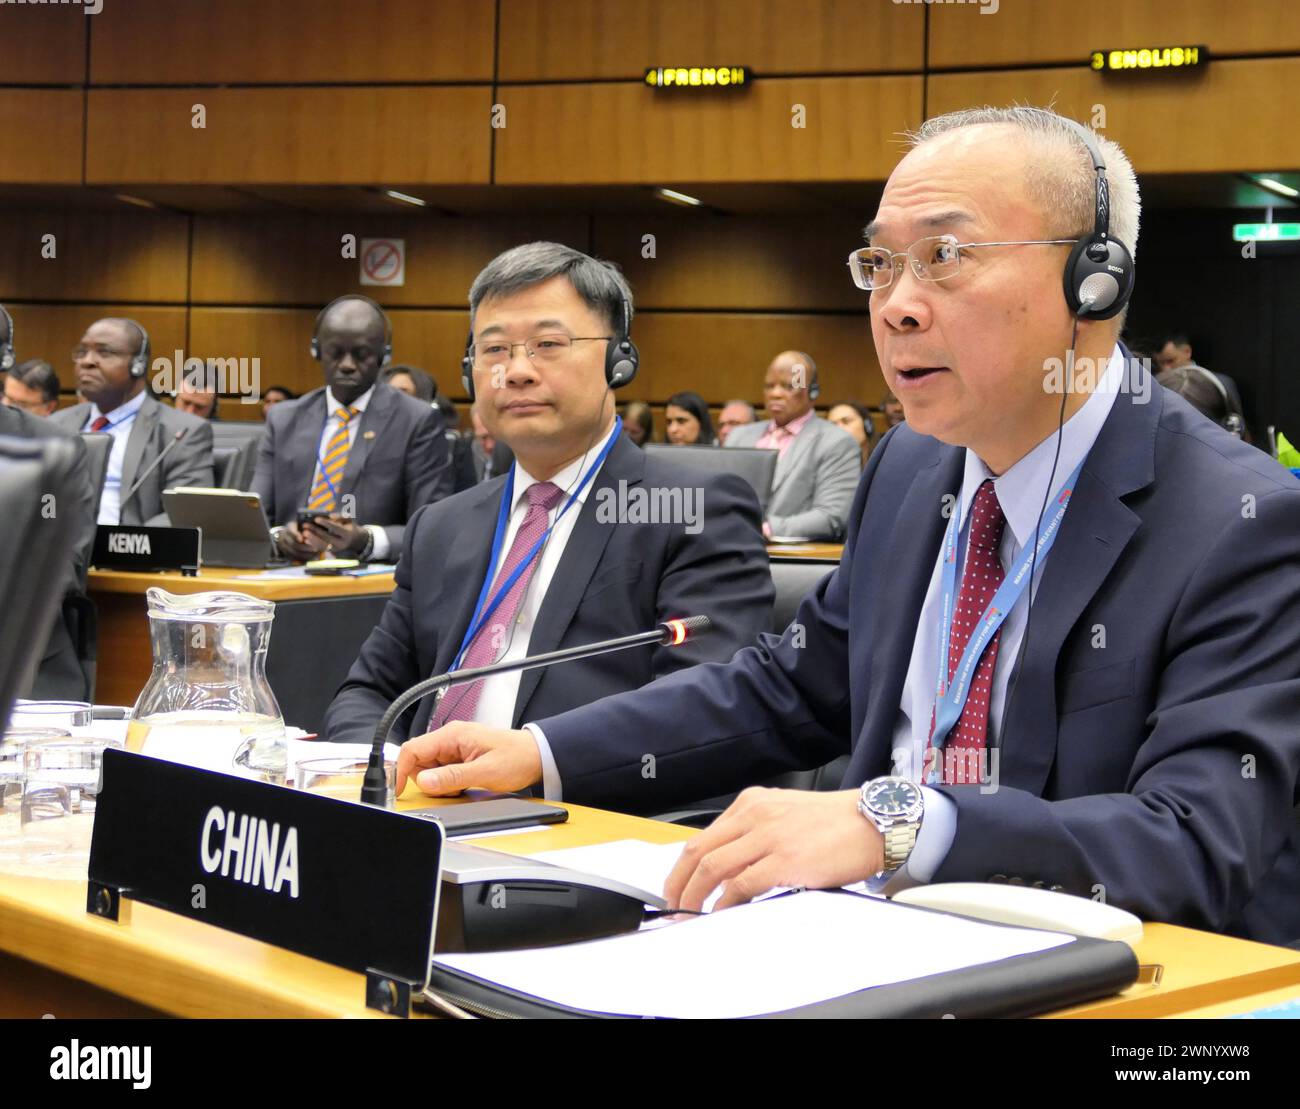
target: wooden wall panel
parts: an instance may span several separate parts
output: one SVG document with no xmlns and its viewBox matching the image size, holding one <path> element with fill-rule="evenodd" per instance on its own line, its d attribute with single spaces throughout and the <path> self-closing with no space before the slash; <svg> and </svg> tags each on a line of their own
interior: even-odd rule
<svg viewBox="0 0 1300 1109">
<path fill-rule="evenodd" d="M 0 88 L 0 132 L 5 138 L 0 144 L 0 184 L 80 184 L 82 169 L 83 97 L 82 91 L 71 89 L 40 89 Z"/>
<path fill-rule="evenodd" d="M 309 309 L 274 309 L 194 307 L 191 311 L 191 344 L 186 356 L 260 358 L 261 385 L 285 384 L 299 394 L 324 384 L 320 365 L 310 357 L 309 346 L 316 311 Z M 412 364 L 430 371 L 445 392 L 459 396 L 459 363 L 468 326 L 468 311 L 407 311 L 393 312 L 394 362 Z"/>
<path fill-rule="evenodd" d="M 198 0 L 133 0 L 130 4 L 107 0 L 104 11 L 93 23 L 91 77 L 95 84 L 374 82 L 491 80 L 493 64 L 494 4 L 472 0 L 432 3 L 427 0 L 384 0 L 381 5 L 344 0 Z"/>
<path fill-rule="evenodd" d="M 494 255 L 511 246 L 541 238 L 554 239 L 581 249 L 587 249 L 587 222 L 582 216 L 557 214 L 513 217 L 443 218 L 431 214 L 410 217 L 365 215 L 313 216 L 290 214 L 271 217 L 203 216 L 195 218 L 192 300 L 196 303 L 253 304 L 293 303 L 322 305 L 345 292 L 362 292 L 387 305 L 460 306 L 466 302 L 469 286 L 476 274 Z M 405 238 L 407 252 L 406 285 L 393 288 L 361 287 L 358 260 L 341 258 L 342 238 L 347 233 L 362 238 L 377 237 Z"/>
<path fill-rule="evenodd" d="M 92 90 L 89 97 L 87 183 L 399 185 L 404 184 L 480 184 L 488 182 L 491 96 L 488 88 L 448 87 L 406 88 L 312 88 Z M 206 129 L 192 127 L 192 105 L 206 106 Z"/>
<path fill-rule="evenodd" d="M 674 391 L 689 389 L 698 392 L 712 405 L 737 397 L 762 405 L 762 380 L 770 360 L 783 349 L 803 349 L 817 362 L 824 404 L 847 398 L 877 404 L 885 389 L 866 316 L 835 316 L 676 312 L 644 314 L 636 319 L 633 332 L 642 357 L 639 376 L 618 394 L 620 404 L 632 399 L 662 401 Z"/>
<path fill-rule="evenodd" d="M 974 105 L 1022 102 L 1044 105 L 1055 99 L 1057 110 L 1090 122 L 1098 105 L 1105 109 L 1104 133 L 1125 148 L 1139 173 L 1276 171 L 1300 169 L 1300 136 L 1293 97 L 1279 95 L 1279 90 L 1300 87 L 1300 57 L 1220 61 L 1199 74 L 1154 81 L 1104 77 L 1087 69 L 998 71 L 937 75 L 929 79 L 928 107 L 931 115 Z"/>
<path fill-rule="evenodd" d="M 0 270 L 0 298 L 102 301 L 122 300 L 184 302 L 186 295 L 188 263 L 188 221 L 184 216 L 162 213 L 112 213 L 79 211 L 70 208 L 43 212 L 0 210 L 0 254 L 7 262 Z M 55 258 L 43 258 L 43 236 L 54 235 Z"/>
<path fill-rule="evenodd" d="M 921 119 L 921 77 L 869 77 L 774 80 L 759 82 L 737 96 L 677 99 L 659 96 L 640 84 L 562 84 L 503 88 L 497 92 L 507 111 L 507 125 L 496 132 L 496 182 L 503 184 L 635 184 L 658 185 L 740 181 L 864 181 L 884 179 L 899 157 L 895 132 L 918 125 Z M 806 109 L 806 127 L 792 127 L 792 109 L 799 103 Z"/>
<path fill-rule="evenodd" d="M 845 262 L 850 251 L 862 243 L 861 230 L 874 213 L 875 197 L 865 190 L 862 210 L 824 211 L 814 219 L 789 216 L 764 218 L 718 217 L 707 212 L 655 213 L 625 217 L 597 217 L 592 246 L 597 255 L 618 262 L 632 285 L 638 307 L 688 309 L 720 308 L 787 311 L 866 310 L 865 294 L 852 285 Z M 653 235 L 654 257 L 646 258 L 643 236 Z"/>
<path fill-rule="evenodd" d="M 500 79 L 533 81 L 602 78 L 641 78 L 647 67 L 663 65 L 749 65 L 762 75 L 919 70 L 923 62 L 924 8 L 917 6 L 857 0 L 632 0 L 567 0 L 560 6 L 552 0 L 501 0 Z"/>
<path fill-rule="evenodd" d="M 1091 50 L 1147 46 L 1207 45 L 1212 54 L 1275 53 L 1300 50 L 1300 6 L 1285 0 L 1257 0 L 1242 5 L 1215 0 L 1181 0 L 1177 3 L 1134 3 L 1130 0 L 998 0 L 997 12 L 983 14 L 980 6 L 961 4 L 937 4 L 930 7 L 929 63 L 932 68 L 957 68 L 990 65 L 1007 66 L 1033 62 L 1086 63 Z"/>
<path fill-rule="evenodd" d="M 84 81 L 86 72 L 85 47 L 90 18 L 82 7 L 5 5 L 0 8 L 0 74 L 6 84 L 74 84 Z"/>
<path fill-rule="evenodd" d="M 126 316 L 135 319 L 149 331 L 154 355 L 185 346 L 186 310 L 182 306 L 169 307 L 135 304 L 80 303 L 76 304 L 11 304 L 6 305 L 14 318 L 17 346 L 16 354 L 19 359 L 42 358 L 50 362 L 60 379 L 62 391 L 67 394 L 75 390 L 71 352 L 90 324 L 101 318 Z"/>
</svg>

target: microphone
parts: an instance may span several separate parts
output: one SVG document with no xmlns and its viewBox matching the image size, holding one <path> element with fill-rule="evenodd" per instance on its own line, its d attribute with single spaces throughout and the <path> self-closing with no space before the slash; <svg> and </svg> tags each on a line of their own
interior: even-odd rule
<svg viewBox="0 0 1300 1109">
<path fill-rule="evenodd" d="M 405 710 L 431 692 L 443 693 L 451 686 L 497 674 L 553 665 L 644 645 L 677 646 L 712 629 L 709 616 L 701 615 L 666 621 L 651 630 L 591 644 L 576 646 L 476 668 L 440 674 L 424 680 L 402 693 L 387 709 L 377 725 L 360 799 L 364 803 L 384 807 L 388 790 L 384 770 L 384 745 L 394 724 Z"/>
<path fill-rule="evenodd" d="M 146 477 L 164 460 L 167 455 L 185 435 L 188 429 L 183 428 L 176 431 L 173 438 L 164 448 L 155 459 L 136 479 L 130 488 L 120 499 L 120 505 L 124 505 L 139 487 Z"/>
</svg>

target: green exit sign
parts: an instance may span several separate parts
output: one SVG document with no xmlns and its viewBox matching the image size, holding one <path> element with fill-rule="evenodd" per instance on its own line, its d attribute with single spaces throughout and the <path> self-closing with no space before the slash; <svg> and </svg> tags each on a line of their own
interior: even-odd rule
<svg viewBox="0 0 1300 1109">
<path fill-rule="evenodd" d="M 1239 242 L 1256 241 L 1300 241 L 1300 223 L 1246 223 L 1248 224 L 1234 224 L 1233 231 L 1234 240 Z"/>
</svg>

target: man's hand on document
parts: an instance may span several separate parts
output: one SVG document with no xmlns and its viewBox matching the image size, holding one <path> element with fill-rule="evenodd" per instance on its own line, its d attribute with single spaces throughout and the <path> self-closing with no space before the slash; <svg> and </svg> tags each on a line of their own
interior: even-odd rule
<svg viewBox="0 0 1300 1109">
<path fill-rule="evenodd" d="M 782 789 L 750 788 L 741 793 L 733 804 L 706 829 L 687 843 L 665 886 L 664 895 L 670 908 L 698 911 L 716 887 L 724 886 L 717 910 L 746 902 L 775 887 L 833 888 L 872 877 L 884 867 L 884 847 L 881 833 L 857 811 L 859 791 L 816 792 Z"/>
</svg>

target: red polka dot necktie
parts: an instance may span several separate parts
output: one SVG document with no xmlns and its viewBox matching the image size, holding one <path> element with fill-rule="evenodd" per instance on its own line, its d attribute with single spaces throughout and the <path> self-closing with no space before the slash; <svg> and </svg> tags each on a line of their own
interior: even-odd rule
<svg viewBox="0 0 1300 1109">
<path fill-rule="evenodd" d="M 541 558 L 540 552 L 531 561 L 501 601 L 486 624 L 478 631 L 465 654 L 460 669 L 472 669 L 491 664 L 508 649 L 511 636 L 511 626 L 518 617 L 531 577 Z M 551 482 L 538 482 L 528 487 L 524 494 L 528 506 L 526 514 L 497 576 L 488 603 L 546 531 L 550 512 L 560 500 L 563 490 Z M 453 720 L 473 720 L 485 680 L 481 678 L 463 685 L 449 688 L 437 706 L 429 726 L 431 731 Z"/>
<path fill-rule="evenodd" d="M 1006 521 L 991 478 L 979 486 L 970 510 L 966 563 L 949 637 L 948 680 L 951 684 L 967 645 L 1005 576 L 998 553 Z M 948 735 L 943 756 L 943 783 L 948 784 L 976 784 L 980 782 L 982 754 L 986 747 L 993 676 L 1001 634 L 1000 626 L 984 649 L 972 680 L 962 712 Z"/>
</svg>

